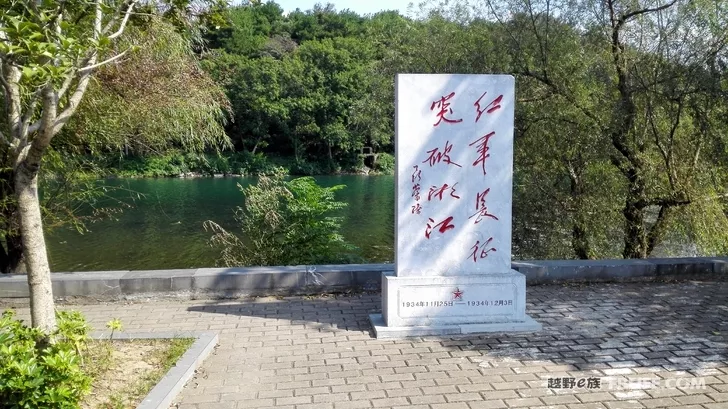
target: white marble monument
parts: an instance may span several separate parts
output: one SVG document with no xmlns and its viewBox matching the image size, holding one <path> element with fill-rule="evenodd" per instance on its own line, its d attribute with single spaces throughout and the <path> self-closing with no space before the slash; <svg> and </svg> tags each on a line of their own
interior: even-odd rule
<svg viewBox="0 0 728 409">
<path fill-rule="evenodd" d="M 395 274 L 385 273 L 382 282 L 383 313 L 370 316 L 377 338 L 425 335 L 444 335 L 501 331 L 537 331 L 542 326 L 525 314 L 525 277 L 511 268 L 511 237 L 513 137 L 515 97 L 514 78 L 508 75 L 399 74 L 396 79 L 396 184 L 397 194 L 395 231 L 396 257 Z"/>
</svg>

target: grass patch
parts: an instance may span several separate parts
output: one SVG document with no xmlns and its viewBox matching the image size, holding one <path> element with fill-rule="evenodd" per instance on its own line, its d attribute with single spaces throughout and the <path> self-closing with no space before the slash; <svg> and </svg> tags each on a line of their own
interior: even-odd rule
<svg viewBox="0 0 728 409">
<path fill-rule="evenodd" d="M 91 394 L 81 403 L 81 409 L 118 409 L 135 408 L 194 342 L 193 338 L 174 338 L 176 339 L 105 340 L 91 341 L 84 355 L 84 370 L 94 378 Z"/>
</svg>

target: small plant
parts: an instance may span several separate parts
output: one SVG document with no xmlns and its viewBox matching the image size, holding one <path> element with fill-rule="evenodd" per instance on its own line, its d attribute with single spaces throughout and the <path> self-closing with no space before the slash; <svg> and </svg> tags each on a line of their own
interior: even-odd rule
<svg viewBox="0 0 728 409">
<path fill-rule="evenodd" d="M 327 188 L 319 186 L 312 177 L 304 177 L 286 181 L 282 173 L 269 176 L 261 176 L 257 185 L 241 188 L 245 198 L 245 206 L 236 210 L 236 220 L 241 224 L 243 239 L 227 231 L 212 221 L 205 222 L 204 227 L 214 233 L 209 244 L 222 249 L 222 264 L 229 266 L 248 265 L 293 265 L 335 263 L 350 259 L 355 247 L 346 242 L 339 231 L 341 227 L 341 217 L 332 216 L 331 213 L 346 206 L 346 203 L 336 201 L 334 195 L 344 185 Z"/>
<path fill-rule="evenodd" d="M 111 332 L 109 336 L 110 341 L 113 337 L 115 331 L 122 331 L 123 326 L 121 320 L 117 318 L 114 318 L 106 323 L 106 327 L 111 330 Z"/>
<path fill-rule="evenodd" d="M 91 378 L 82 371 L 80 364 L 82 351 L 86 348 L 89 327 L 79 312 L 57 312 L 58 329 L 50 335 L 44 334 L 41 330 L 27 326 L 15 318 L 14 311 L 4 311 L 0 320 L 0 408 L 27 408 L 76 409 L 82 397 L 90 391 Z"/>
</svg>

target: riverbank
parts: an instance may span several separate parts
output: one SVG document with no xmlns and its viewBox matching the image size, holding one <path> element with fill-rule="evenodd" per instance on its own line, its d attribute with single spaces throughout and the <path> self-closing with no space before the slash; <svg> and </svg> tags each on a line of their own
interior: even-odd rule
<svg viewBox="0 0 728 409">
<path fill-rule="evenodd" d="M 253 176 L 278 172 L 298 176 L 333 175 L 392 175 L 394 170 L 394 159 L 392 155 L 385 153 L 378 154 L 378 160 L 370 167 L 365 165 L 363 155 L 358 163 L 342 164 L 332 164 L 325 161 L 311 161 L 282 156 L 266 156 L 264 153 L 237 152 L 204 153 L 176 152 L 154 156 L 95 159 L 97 176 L 104 178 L 128 178 L 173 177 L 181 178 L 202 177 Z"/>
</svg>

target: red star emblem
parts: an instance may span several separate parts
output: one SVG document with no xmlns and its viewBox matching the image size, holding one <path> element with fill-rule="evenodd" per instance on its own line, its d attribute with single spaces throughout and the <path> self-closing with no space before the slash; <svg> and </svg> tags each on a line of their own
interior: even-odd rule
<svg viewBox="0 0 728 409">
<path fill-rule="evenodd" d="M 462 298 L 463 292 L 457 288 L 456 289 L 452 294 L 453 294 L 453 300 L 462 300 Z"/>
</svg>

